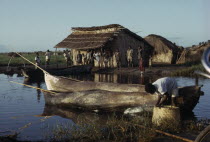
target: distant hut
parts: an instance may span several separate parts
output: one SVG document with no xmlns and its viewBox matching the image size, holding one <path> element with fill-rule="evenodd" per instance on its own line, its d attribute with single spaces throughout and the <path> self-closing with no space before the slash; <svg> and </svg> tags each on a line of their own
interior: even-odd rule
<svg viewBox="0 0 210 142">
<path fill-rule="evenodd" d="M 154 47 L 154 49 L 153 62 L 160 63 L 162 63 L 175 64 L 178 59 L 180 55 L 181 48 L 178 48 L 175 44 L 168 40 L 163 37 L 156 35 L 152 34 L 144 38 L 148 43 Z"/>
<path fill-rule="evenodd" d="M 109 55 L 109 62 L 108 67 L 117 67 L 116 60 L 114 56 L 114 51 L 115 53 L 118 49 L 120 53 L 121 63 L 122 67 L 127 65 L 126 54 L 127 49 L 130 47 L 134 50 L 133 59 L 134 63 L 134 67 L 138 65 L 137 51 L 139 46 L 145 49 L 145 55 L 144 57 L 145 61 L 145 65 L 148 65 L 149 59 L 150 54 L 152 54 L 153 48 L 151 45 L 146 42 L 143 38 L 120 25 L 116 24 L 112 24 L 110 25 L 94 27 L 76 27 L 72 28 L 72 33 L 68 36 L 62 41 L 55 46 L 55 48 L 70 48 L 73 54 L 73 64 L 77 66 L 76 58 L 79 50 L 81 54 L 85 54 L 89 51 L 94 52 L 99 52 L 103 51 L 103 53 L 105 53 Z M 94 62 L 94 66 L 97 67 L 100 65 L 96 62 Z M 105 66 L 104 63 L 103 66 Z"/>
<path fill-rule="evenodd" d="M 210 45 L 210 43 L 205 43 L 207 44 L 203 44 L 195 45 L 191 47 L 185 48 L 182 52 L 180 57 L 177 63 L 180 64 L 181 64 L 189 62 L 200 62 L 202 55 L 205 49 L 207 49 Z"/>
</svg>

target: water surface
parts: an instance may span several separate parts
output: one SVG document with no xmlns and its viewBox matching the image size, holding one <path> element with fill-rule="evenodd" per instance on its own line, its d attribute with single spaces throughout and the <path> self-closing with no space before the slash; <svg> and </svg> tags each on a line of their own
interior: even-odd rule
<svg viewBox="0 0 210 142">
<path fill-rule="evenodd" d="M 18 77 L 17 75 L 9 76 L 0 73 L 0 89 L 0 136 L 4 135 L 11 134 L 16 131 L 16 132 L 20 132 L 19 139 L 24 140 L 39 140 L 44 139 L 47 134 L 58 124 L 64 123 L 75 124 L 82 122 L 80 121 L 89 120 L 96 120 L 102 123 L 106 116 L 106 115 L 99 114 L 88 112 L 82 112 L 65 109 L 54 107 L 45 106 L 45 102 L 44 98 L 43 93 L 35 89 L 20 85 L 12 83 L 8 81 L 13 81 L 30 85 L 41 88 L 46 89 L 46 83 L 37 81 L 32 82 L 28 80 L 23 77 Z M 143 84 L 154 81 L 159 77 L 145 76 L 128 75 L 106 74 L 91 74 L 89 75 L 70 76 L 73 78 L 84 80 L 101 81 L 105 82 L 126 83 Z M 200 102 L 193 111 L 196 118 L 199 119 L 210 119 L 210 102 L 209 104 L 210 96 L 210 79 L 199 79 L 199 85 L 203 84 L 202 90 L 206 94 L 200 98 Z M 178 77 L 176 79 L 178 82 L 179 86 L 195 85 L 195 78 Z"/>
</svg>

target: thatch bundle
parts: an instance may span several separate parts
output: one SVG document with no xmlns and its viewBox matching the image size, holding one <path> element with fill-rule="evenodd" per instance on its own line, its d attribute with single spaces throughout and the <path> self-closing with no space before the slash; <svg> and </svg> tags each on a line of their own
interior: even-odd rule
<svg viewBox="0 0 210 142">
<path fill-rule="evenodd" d="M 208 49 L 206 48 L 210 47 L 210 43 L 206 43 L 206 44 L 199 45 L 190 47 L 184 49 L 178 63 L 194 62 L 200 62 L 202 55 L 205 49 Z"/>
<path fill-rule="evenodd" d="M 173 43 L 165 38 L 158 35 L 156 35 L 152 34 L 144 38 L 148 43 L 154 47 L 154 56 L 155 62 L 162 62 L 171 63 L 175 63 L 179 55 L 179 53 L 181 49 L 176 46 L 177 45 Z"/>
</svg>

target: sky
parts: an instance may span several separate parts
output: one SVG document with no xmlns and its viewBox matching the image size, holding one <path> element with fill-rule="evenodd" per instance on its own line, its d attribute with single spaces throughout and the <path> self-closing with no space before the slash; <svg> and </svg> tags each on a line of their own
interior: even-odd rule
<svg viewBox="0 0 210 142">
<path fill-rule="evenodd" d="M 144 37 L 150 34 L 155 34 L 160 35 L 177 44 L 178 45 L 186 47 L 196 44 L 202 41 L 210 40 L 210 0 L 0 0 L 0 52 L 19 51 L 45 51 L 48 49 L 52 51 L 55 50 L 54 46 L 68 36 L 71 32 L 71 27 L 82 27 L 101 26 L 111 24 L 119 24 L 138 34 L 139 36 Z"/>
</svg>

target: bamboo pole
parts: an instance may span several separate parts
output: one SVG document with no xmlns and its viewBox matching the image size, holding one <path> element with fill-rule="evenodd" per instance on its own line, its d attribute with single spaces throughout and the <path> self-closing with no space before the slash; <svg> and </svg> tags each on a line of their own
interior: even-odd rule
<svg viewBox="0 0 210 142">
<path fill-rule="evenodd" d="M 193 73 L 201 75 L 205 77 L 210 78 L 210 75 L 197 70 Z"/>
<path fill-rule="evenodd" d="M 44 73 L 49 74 L 51 73 L 49 73 L 40 67 L 38 66 L 34 63 L 30 61 L 26 58 L 17 52 L 14 52 L 24 59 L 38 68 L 44 72 Z M 79 81 L 77 82 L 82 82 L 82 81 L 75 79 L 70 79 L 72 78 L 63 77 L 70 80 Z"/>
<path fill-rule="evenodd" d="M 175 135 L 169 133 L 159 130 L 150 128 L 150 130 L 153 130 L 158 133 L 163 134 L 170 137 L 182 140 L 186 142 L 193 142 L 195 141 L 185 138 Z M 142 125 L 136 124 L 137 126 L 142 128 L 146 128 L 146 127 Z"/>
<path fill-rule="evenodd" d="M 48 90 L 47 90 L 40 88 L 29 85 L 24 84 L 12 81 L 9 82 L 13 83 L 18 84 L 32 88 L 40 90 L 46 92 L 54 94 L 57 94 L 55 92 Z"/>
<path fill-rule="evenodd" d="M 35 66 L 41 70 L 45 73 L 49 74 L 49 73 L 34 63 L 30 61 L 26 58 L 17 52 L 14 52 L 24 59 Z"/>
<path fill-rule="evenodd" d="M 55 52 L 56 60 L 56 65 L 58 70 L 58 62 L 57 55 L 58 57 L 57 53 L 58 55 L 57 49 L 57 47 Z"/>
</svg>

